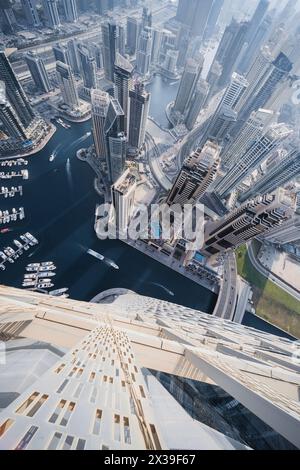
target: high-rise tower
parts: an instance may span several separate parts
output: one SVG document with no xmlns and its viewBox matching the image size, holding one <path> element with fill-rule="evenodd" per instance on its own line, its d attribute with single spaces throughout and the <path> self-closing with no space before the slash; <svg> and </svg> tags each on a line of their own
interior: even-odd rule
<svg viewBox="0 0 300 470">
<path fill-rule="evenodd" d="M 145 75 L 149 72 L 151 60 L 152 42 L 152 37 L 151 28 L 147 27 L 141 32 L 139 39 L 136 60 L 136 68 L 137 72 L 141 75 Z"/>
<path fill-rule="evenodd" d="M 127 38 L 126 42 L 129 54 L 133 56 L 136 52 L 137 45 L 138 39 L 138 34 L 139 24 L 137 19 L 132 17 L 127 17 Z"/>
<path fill-rule="evenodd" d="M 195 92 L 188 112 L 186 118 L 185 123 L 188 130 L 192 130 L 197 120 L 199 114 L 204 105 L 208 92 L 209 88 L 208 83 L 204 80 L 200 78 L 197 84 Z"/>
<path fill-rule="evenodd" d="M 110 99 L 108 93 L 98 89 L 93 89 L 91 92 L 92 118 L 93 127 L 92 125 L 95 149 L 97 157 L 102 159 L 107 158 L 107 146 L 105 128 L 105 123 L 107 115 Z"/>
<path fill-rule="evenodd" d="M 118 52 L 116 55 L 116 60 L 114 69 L 114 73 L 115 93 L 114 91 L 115 98 L 117 98 L 124 112 L 124 124 L 125 132 L 128 132 L 129 106 L 129 92 L 132 87 L 132 76 L 133 68 L 130 62 L 126 59 Z"/>
<path fill-rule="evenodd" d="M 185 161 L 180 172 L 177 177 L 167 197 L 167 204 L 181 204 L 181 205 L 194 203 L 205 194 L 211 184 L 216 176 L 220 161 L 219 159 L 220 147 L 215 143 L 208 141 L 201 150 L 200 148 L 193 152 Z"/>
<path fill-rule="evenodd" d="M 42 59 L 32 52 L 26 54 L 25 59 L 33 80 L 37 88 L 41 91 L 48 93 L 51 89 L 49 78 L 46 70 L 45 65 Z"/>
<path fill-rule="evenodd" d="M 43 0 L 43 3 L 44 13 L 47 25 L 51 28 L 56 29 L 60 27 L 61 25 L 60 19 L 58 11 L 58 5 L 57 0 Z"/>
<path fill-rule="evenodd" d="M 107 160 L 108 176 L 110 183 L 114 183 L 120 177 L 124 170 L 127 146 L 127 142 L 125 134 L 124 119 L 124 113 L 117 99 L 111 97 L 107 113 L 105 125 L 106 140 L 108 149 L 107 156 Z"/>
<path fill-rule="evenodd" d="M 62 62 L 57 62 L 56 67 L 57 75 L 64 103 L 68 105 L 71 108 L 76 108 L 79 104 L 79 100 L 75 82 L 71 69 L 71 67 L 66 64 Z"/>
<path fill-rule="evenodd" d="M 150 100 L 150 95 L 144 88 L 143 84 L 136 82 L 133 90 L 129 91 L 130 101 L 130 108 L 129 131 L 129 146 L 136 149 L 140 149 L 143 145 L 145 141 L 146 127 L 149 110 Z"/>
<path fill-rule="evenodd" d="M 4 81 L 7 96 L 8 100 L 13 107 L 17 115 L 24 127 L 27 127 L 31 124 L 35 117 L 34 113 L 27 97 L 24 91 L 15 74 L 5 53 L 4 49 L 0 49 L 0 80 Z"/>
<path fill-rule="evenodd" d="M 118 49 L 118 30 L 117 26 L 115 22 L 112 21 L 107 23 L 102 24 L 103 53 L 104 67 L 105 75 L 108 80 L 113 81 L 114 77 L 114 66 L 116 58 L 116 53 Z"/>
<path fill-rule="evenodd" d="M 249 241 L 255 237 L 265 233 L 272 228 L 280 225 L 294 214 L 295 202 L 281 187 L 275 193 L 259 196 L 236 209 L 220 220 L 216 222 L 207 222 L 204 234 L 204 245 L 201 251 L 208 256 L 217 254 L 220 252 L 235 248 Z"/>
<path fill-rule="evenodd" d="M 283 154 L 279 154 L 277 158 L 273 159 L 269 167 L 262 176 L 258 178 L 255 184 L 246 192 L 241 194 L 239 200 L 243 202 L 259 194 L 263 194 L 274 191 L 278 187 L 286 184 L 298 175 L 300 174 L 300 153 L 297 145 L 293 145 Z M 299 237 L 300 239 L 300 232 Z"/>
<path fill-rule="evenodd" d="M 78 53 L 81 70 L 81 74 L 83 78 L 83 84 L 85 88 L 89 89 L 93 88 L 97 88 L 96 69 L 97 69 L 96 65 L 96 61 L 94 57 L 92 57 L 88 49 L 82 45 L 78 45 Z"/>
<path fill-rule="evenodd" d="M 239 184 L 267 158 L 271 151 L 277 148 L 282 141 L 292 134 L 293 131 L 284 124 L 273 124 L 264 133 L 264 134 L 253 143 L 244 154 L 240 155 L 239 159 L 236 165 L 232 167 L 223 179 L 216 186 L 215 191 L 219 196 L 224 197 L 228 195 L 232 190 L 237 188 Z"/>
<path fill-rule="evenodd" d="M 33 0 L 21 0 L 21 4 L 25 14 L 27 22 L 29 26 L 36 27 L 40 25 L 40 21 L 36 7 L 36 2 Z"/>
<path fill-rule="evenodd" d="M 77 5 L 76 0 L 64 0 L 63 3 L 65 14 L 66 20 L 70 22 L 77 22 L 78 20 L 78 16 Z"/>
<path fill-rule="evenodd" d="M 202 64 L 197 63 L 194 59 L 188 59 L 181 79 L 175 102 L 174 107 L 174 111 L 184 115 L 189 106 L 202 70 Z"/>
<path fill-rule="evenodd" d="M 26 130 L 19 119 L 16 113 L 10 104 L 7 100 L 0 97 L 0 119 L 2 122 L 5 131 L 8 136 L 14 139 L 21 140 L 26 140 L 27 138 Z"/>
</svg>

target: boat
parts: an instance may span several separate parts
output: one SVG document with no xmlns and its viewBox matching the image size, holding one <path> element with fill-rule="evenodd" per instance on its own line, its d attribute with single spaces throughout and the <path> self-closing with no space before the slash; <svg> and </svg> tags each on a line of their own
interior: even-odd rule
<svg viewBox="0 0 300 470">
<path fill-rule="evenodd" d="M 39 283 L 37 286 L 37 288 L 41 289 L 46 288 L 50 288 L 54 286 L 54 284 L 50 283 Z"/>
<path fill-rule="evenodd" d="M 57 123 L 58 123 L 63 127 L 66 129 L 70 129 L 71 127 L 70 125 L 66 123 L 60 118 L 57 119 Z"/>
<path fill-rule="evenodd" d="M 100 260 L 100 261 L 104 261 L 105 257 L 102 255 L 98 253 L 91 249 L 89 249 L 88 248 L 87 253 L 96 258 Z"/>
<path fill-rule="evenodd" d="M 39 267 L 35 268 L 36 267 L 28 267 L 27 265 L 26 270 L 28 272 L 32 272 L 36 273 L 39 269 Z"/>
<path fill-rule="evenodd" d="M 24 234 L 24 237 L 27 238 L 28 241 L 30 245 L 33 245 L 31 246 L 38 244 L 38 240 L 30 233 L 28 232 Z"/>
<path fill-rule="evenodd" d="M 36 279 L 37 276 L 36 273 L 30 273 L 32 274 L 28 273 L 30 274 L 25 274 L 24 276 L 24 280 L 31 280 Z"/>
<path fill-rule="evenodd" d="M 23 249 L 23 245 L 17 240 L 14 240 L 13 242 L 18 249 L 22 250 Z"/>
<path fill-rule="evenodd" d="M 3 234 L 10 232 L 12 230 L 9 228 L 4 228 L 0 230 L 0 233 Z"/>
<path fill-rule="evenodd" d="M 48 267 L 53 265 L 53 262 L 43 262 L 42 261 L 41 266 L 45 266 Z"/>
<path fill-rule="evenodd" d="M 52 277 L 56 275 L 57 274 L 51 271 L 50 272 L 48 271 L 44 271 L 42 272 L 38 272 L 37 276 L 40 277 Z"/>
<path fill-rule="evenodd" d="M 52 153 L 49 158 L 49 161 L 52 162 L 55 158 L 55 154 L 53 153 Z"/>
<path fill-rule="evenodd" d="M 27 265 L 27 268 L 38 268 L 40 267 L 40 263 L 31 263 Z"/>
<path fill-rule="evenodd" d="M 100 261 L 104 261 L 107 264 L 115 269 L 119 269 L 119 266 L 116 264 L 111 260 L 107 258 L 99 253 L 91 249 L 89 249 L 88 248 L 87 253 L 96 258 L 100 260 Z"/>
<path fill-rule="evenodd" d="M 49 294 L 53 296 L 60 296 L 61 294 L 65 294 L 68 290 L 68 288 L 60 288 L 62 289 L 58 289 L 51 291 L 49 291 Z"/>
<path fill-rule="evenodd" d="M 41 266 L 40 268 L 43 272 L 47 271 L 51 271 L 56 270 L 56 266 L 54 265 L 50 266 Z"/>
<path fill-rule="evenodd" d="M 35 285 L 35 281 L 26 281 L 22 283 L 22 286 L 25 287 L 34 287 Z"/>
</svg>

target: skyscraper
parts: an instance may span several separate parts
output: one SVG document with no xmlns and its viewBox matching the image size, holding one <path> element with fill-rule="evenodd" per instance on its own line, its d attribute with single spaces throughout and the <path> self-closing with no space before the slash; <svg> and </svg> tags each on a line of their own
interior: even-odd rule
<svg viewBox="0 0 300 470">
<path fill-rule="evenodd" d="M 231 80 L 225 91 L 215 112 L 208 122 L 207 127 L 202 138 L 203 143 L 208 139 L 212 139 L 218 141 L 219 143 L 223 143 L 224 139 L 227 138 L 237 119 L 237 113 L 236 109 L 248 86 L 249 85 L 246 79 L 242 76 L 234 72 L 232 75 Z"/>
<path fill-rule="evenodd" d="M 11 3 L 9 0 L 5 0 L 1 2 L 0 11 L 0 24 L 2 27 L 3 32 L 6 34 L 13 34 L 15 31 L 17 27 L 17 22 L 13 8 Z"/>
<path fill-rule="evenodd" d="M 21 0 L 21 4 L 25 14 L 27 22 L 30 26 L 35 27 L 40 25 L 40 20 L 37 12 L 35 0 Z"/>
<path fill-rule="evenodd" d="M 57 76 L 59 84 L 63 99 L 63 102 L 71 108 L 75 108 L 79 106 L 79 102 L 78 95 L 75 82 L 72 73 L 70 66 L 62 62 L 57 62 L 56 65 Z"/>
<path fill-rule="evenodd" d="M 69 51 L 69 47 L 68 49 L 65 45 L 58 43 L 53 46 L 53 51 L 55 59 L 55 61 L 63 62 L 64 63 L 71 66 L 71 61 Z"/>
<path fill-rule="evenodd" d="M 125 134 L 124 119 L 124 113 L 117 99 L 111 97 L 106 118 L 105 129 L 108 152 L 107 153 L 107 160 L 108 176 L 110 183 L 114 183 L 120 177 L 124 170 L 127 146 L 127 142 Z"/>
<path fill-rule="evenodd" d="M 51 28 L 56 29 L 60 27 L 61 25 L 60 19 L 59 17 L 57 0 L 43 0 L 44 16 L 45 14 L 46 24 Z"/>
<path fill-rule="evenodd" d="M 152 39 L 151 28 L 147 27 L 141 32 L 138 43 L 138 47 L 136 59 L 136 69 L 138 73 L 142 75 L 146 75 L 149 71 L 151 61 Z"/>
<path fill-rule="evenodd" d="M 73 73 L 78 74 L 80 73 L 80 66 L 78 50 L 78 43 L 76 39 L 72 39 L 67 42 L 68 53 L 68 59 L 70 63 Z"/>
<path fill-rule="evenodd" d="M 257 60 L 260 64 L 260 56 L 255 62 L 247 75 L 247 79 L 249 83 L 249 88 L 241 101 L 240 107 L 241 109 L 240 116 L 242 120 L 247 119 L 251 112 L 265 106 L 265 105 L 279 87 L 288 76 L 291 71 L 293 66 L 291 62 L 284 53 L 280 52 L 276 58 L 270 63 L 267 56 L 266 60 L 265 67 L 262 67 L 261 74 L 259 74 L 260 79 L 256 76 L 252 83 L 248 75 L 253 75 L 253 71 L 252 68 L 257 69 Z"/>
<path fill-rule="evenodd" d="M 188 130 L 192 130 L 197 120 L 199 114 L 204 105 L 208 92 L 209 87 L 207 82 L 200 78 L 197 84 L 195 92 L 188 112 L 186 118 L 185 123 Z"/>
<path fill-rule="evenodd" d="M 128 51 L 130 55 L 134 55 L 136 52 L 138 37 L 138 28 L 139 24 L 137 19 L 132 17 L 127 17 L 127 40 L 126 42 Z"/>
<path fill-rule="evenodd" d="M 127 169 L 113 185 L 111 189 L 112 202 L 115 212 L 116 221 L 115 219 L 117 233 L 127 235 L 128 226 L 133 213 L 135 193 L 137 185 L 135 176 L 130 169 Z"/>
<path fill-rule="evenodd" d="M 165 58 L 161 66 L 168 74 L 169 77 L 175 76 L 176 70 L 176 66 L 178 58 L 178 51 L 172 50 L 168 50 L 165 56 Z"/>
<path fill-rule="evenodd" d="M 33 80 L 37 88 L 41 91 L 47 93 L 52 89 L 46 69 L 44 63 L 42 59 L 32 52 L 26 53 L 25 59 Z"/>
<path fill-rule="evenodd" d="M 274 113 L 272 111 L 263 109 L 259 109 L 258 111 L 252 113 L 239 132 L 232 142 L 231 141 L 225 150 L 221 155 L 222 165 L 224 168 L 229 169 L 235 165 L 239 162 L 240 158 L 244 153 L 262 134 L 267 125 L 271 123 L 271 121 L 274 117 Z"/>
<path fill-rule="evenodd" d="M 179 0 L 177 10 L 176 19 L 180 22 L 189 26 L 193 35 L 198 36 L 202 38 L 207 24 L 211 9 L 213 4 L 213 0 L 204 0 L 200 1 L 196 0 Z"/>
<path fill-rule="evenodd" d="M 240 101 L 243 97 L 249 85 L 248 81 L 242 76 L 234 72 L 232 75 L 230 83 L 227 87 L 222 97 L 220 104 L 221 106 L 223 105 L 228 106 L 233 109 L 236 110 Z"/>
<path fill-rule="evenodd" d="M 118 34 L 117 49 L 119 53 L 123 56 L 125 56 L 126 51 L 125 47 L 126 45 L 126 38 L 125 29 L 123 25 L 120 24 L 116 27 L 118 27 Z"/>
<path fill-rule="evenodd" d="M 273 159 L 268 168 L 262 176 L 258 178 L 255 184 L 247 191 L 239 196 L 239 200 L 242 202 L 259 194 L 263 194 L 274 191 L 278 186 L 283 186 L 300 174 L 300 152 L 297 146 L 292 145 L 285 154 L 278 154 L 277 158 Z M 299 237 L 300 239 L 300 232 Z"/>
<path fill-rule="evenodd" d="M 204 39 L 207 40 L 211 38 L 214 34 L 216 29 L 216 27 L 224 2 L 224 0 L 214 0 L 212 7 L 210 11 L 207 23 L 204 34 Z"/>
<path fill-rule="evenodd" d="M 272 228 L 280 225 L 294 214 L 295 202 L 281 187 L 276 192 L 262 196 L 258 196 L 253 200 L 247 202 L 240 207 L 236 209 L 220 220 L 216 222 L 208 222 L 205 227 L 204 238 L 204 244 L 201 251 L 208 256 L 217 254 L 226 250 L 235 248 L 249 241 L 255 237 L 265 233 Z"/>
<path fill-rule="evenodd" d="M 207 82 L 209 85 L 209 92 L 207 96 L 206 103 L 207 105 L 211 99 L 219 90 L 219 81 L 222 74 L 222 68 L 221 64 L 217 61 L 214 61 L 208 73 L 207 78 Z"/>
<path fill-rule="evenodd" d="M 283 222 L 280 226 L 270 229 L 264 236 L 264 240 L 276 244 L 282 245 L 296 242 L 300 240 L 300 217 L 297 213 L 294 216 Z"/>
<path fill-rule="evenodd" d="M 202 70 L 202 64 L 197 63 L 194 59 L 188 59 L 181 79 L 175 102 L 174 107 L 174 111 L 178 112 L 182 115 L 184 115 L 189 106 Z"/>
<path fill-rule="evenodd" d="M 145 141 L 146 127 L 149 110 L 150 100 L 150 95 L 144 88 L 143 84 L 137 81 L 134 86 L 134 90 L 130 90 L 129 94 L 130 98 L 130 107 L 129 130 L 129 136 L 128 138 L 129 146 L 136 149 L 140 149 L 143 145 Z"/>
<path fill-rule="evenodd" d="M 206 140 L 210 139 L 219 143 L 223 145 L 225 140 L 229 138 L 230 133 L 235 124 L 237 120 L 237 112 L 228 105 L 222 104 L 216 111 L 208 122 L 207 127 L 204 132 L 201 139 L 202 143 L 206 142 Z"/>
<path fill-rule="evenodd" d="M 96 0 L 96 10 L 100 15 L 104 15 L 108 12 L 109 8 L 109 1 L 107 0 Z"/>
<path fill-rule="evenodd" d="M 107 159 L 107 146 L 105 128 L 105 123 L 110 100 L 108 93 L 98 89 L 92 89 L 91 92 L 92 118 L 92 122 L 93 136 L 96 154 L 98 158 Z"/>
<path fill-rule="evenodd" d="M 78 16 L 77 5 L 76 0 L 64 0 L 63 3 L 66 20 L 70 22 L 77 22 L 78 20 Z"/>
<path fill-rule="evenodd" d="M 230 78 L 239 55 L 241 51 L 244 44 L 248 28 L 248 23 L 238 23 L 234 18 L 226 28 L 223 35 L 217 50 L 212 67 L 216 61 L 221 65 L 222 69 L 222 74 L 219 80 L 219 84 L 220 88 L 226 85 Z"/>
<path fill-rule="evenodd" d="M 83 84 L 85 88 L 89 89 L 93 88 L 97 88 L 96 69 L 97 69 L 96 65 L 96 61 L 94 57 L 92 57 L 87 47 L 83 46 L 84 45 L 79 45 L 77 50 L 78 50 L 79 61 L 81 69 L 81 74 L 83 78 Z"/>
<path fill-rule="evenodd" d="M 141 23 L 142 30 L 145 30 L 147 28 L 152 28 L 152 14 L 150 10 L 146 7 L 143 7 L 142 18 L 142 25 Z"/>
<path fill-rule="evenodd" d="M 26 95 L 14 72 L 6 55 L 4 49 L 0 49 L 0 79 L 4 82 L 7 96 L 8 100 L 13 107 L 17 115 L 21 122 L 24 126 L 26 128 L 31 124 L 35 117 L 35 115 Z"/>
<path fill-rule="evenodd" d="M 162 31 L 159 29 L 152 29 L 152 44 L 151 59 L 151 63 L 155 65 L 158 63 L 159 59 L 160 51 L 162 40 Z"/>
<path fill-rule="evenodd" d="M 103 55 L 101 46 L 96 42 L 92 42 L 87 44 L 87 46 L 90 52 L 91 56 L 95 58 L 96 64 L 96 68 L 99 69 L 103 69 Z"/>
<path fill-rule="evenodd" d="M 232 36 L 231 40 L 225 49 L 224 54 L 222 62 L 218 59 L 217 59 L 221 64 L 223 68 L 221 78 L 220 76 L 219 84 L 221 87 L 227 84 L 231 76 L 237 62 L 240 54 L 244 45 L 246 36 L 248 31 L 248 22 L 237 23 L 234 19 L 228 27 L 231 30 L 230 33 Z"/>
<path fill-rule="evenodd" d="M 117 26 L 115 22 L 108 22 L 101 25 L 102 30 L 103 52 L 104 67 L 105 75 L 108 80 L 113 81 L 114 77 L 114 66 L 116 58 L 116 53 L 118 49 L 118 30 Z"/>
<path fill-rule="evenodd" d="M 167 204 L 181 204 L 181 205 L 194 203 L 202 197 L 206 192 L 216 176 L 220 161 L 219 157 L 221 148 L 213 142 L 207 141 L 203 148 L 199 148 L 190 155 L 185 161 L 167 197 Z"/>
<path fill-rule="evenodd" d="M 223 179 L 216 186 L 215 191 L 219 196 L 224 197 L 226 196 L 242 182 L 255 168 L 267 158 L 271 151 L 277 148 L 282 141 L 292 134 L 292 130 L 283 124 L 273 124 L 265 131 L 263 135 L 254 142 L 240 157 L 236 165 L 231 168 Z"/>
<path fill-rule="evenodd" d="M 132 87 L 132 76 L 133 68 L 130 62 L 126 59 L 119 53 L 117 53 L 116 58 L 114 70 L 114 75 L 115 91 L 114 93 L 116 100 L 117 98 L 124 112 L 124 129 L 127 134 L 128 130 L 129 108 L 129 91 Z"/>
<path fill-rule="evenodd" d="M 272 23 L 272 17 L 268 14 L 261 23 L 256 32 L 253 38 L 246 48 L 244 53 L 241 58 L 237 68 L 238 72 L 243 74 L 247 73 L 254 60 L 257 53 L 265 42 L 269 34 Z"/>
<path fill-rule="evenodd" d="M 19 119 L 16 113 L 8 101 L 0 96 L 0 119 L 3 125 L 5 131 L 8 136 L 14 139 L 21 140 L 26 140 L 27 138 L 26 130 Z"/>
<path fill-rule="evenodd" d="M 254 38 L 259 27 L 264 18 L 269 6 L 269 0 L 259 0 L 259 1 L 252 17 L 250 21 L 247 36 L 246 41 L 248 45 L 249 46 Z"/>
<path fill-rule="evenodd" d="M 190 38 L 190 28 L 186 25 L 182 24 L 180 28 L 177 35 L 177 42 L 178 56 L 177 67 L 180 68 L 184 67 L 184 66 L 186 62 L 191 36 Z"/>
</svg>

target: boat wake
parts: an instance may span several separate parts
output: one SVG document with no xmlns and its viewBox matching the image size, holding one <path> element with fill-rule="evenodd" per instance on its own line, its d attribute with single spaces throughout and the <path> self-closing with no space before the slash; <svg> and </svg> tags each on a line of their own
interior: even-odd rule
<svg viewBox="0 0 300 470">
<path fill-rule="evenodd" d="M 151 284 L 158 287 L 162 289 L 171 296 L 175 296 L 174 292 L 173 292 L 163 285 L 155 282 L 150 282 L 150 284 Z"/>
<path fill-rule="evenodd" d="M 68 158 L 66 164 L 67 179 L 68 179 L 69 188 L 73 191 L 73 179 L 72 175 L 71 168 L 70 158 Z"/>
</svg>

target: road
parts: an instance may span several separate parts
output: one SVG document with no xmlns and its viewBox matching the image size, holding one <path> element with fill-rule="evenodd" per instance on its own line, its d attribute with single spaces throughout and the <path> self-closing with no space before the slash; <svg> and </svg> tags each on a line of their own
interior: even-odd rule
<svg viewBox="0 0 300 470">
<path fill-rule="evenodd" d="M 290 286 L 285 283 L 285 282 L 262 266 L 255 256 L 251 242 L 248 246 L 248 252 L 249 258 L 251 263 L 258 272 L 265 277 L 273 282 L 279 287 L 286 291 L 287 293 L 291 295 L 299 301 L 300 301 L 300 293 Z"/>
<path fill-rule="evenodd" d="M 160 155 L 159 150 L 152 136 L 147 132 L 145 141 L 146 147 L 146 153 L 149 165 L 152 173 L 155 180 L 161 188 L 165 191 L 169 191 L 172 186 L 172 181 L 170 181 L 161 168 L 159 161 Z"/>
<path fill-rule="evenodd" d="M 238 287 L 237 282 L 238 278 L 237 273 L 237 268 L 235 256 L 234 252 L 228 251 L 230 252 L 225 253 L 224 258 L 223 265 L 224 269 L 223 278 L 221 282 L 220 292 L 218 298 L 213 314 L 215 316 L 228 320 L 233 320 L 236 304 Z"/>
</svg>

